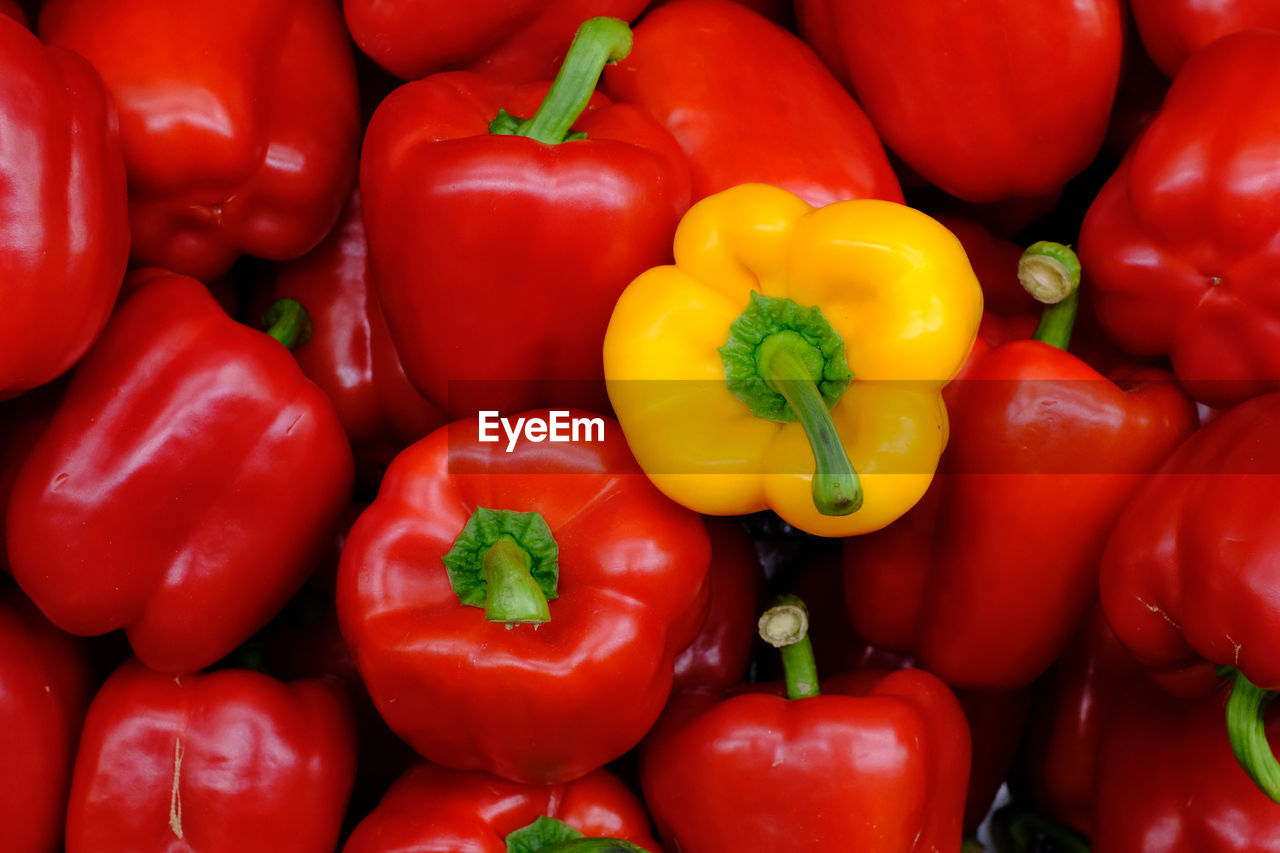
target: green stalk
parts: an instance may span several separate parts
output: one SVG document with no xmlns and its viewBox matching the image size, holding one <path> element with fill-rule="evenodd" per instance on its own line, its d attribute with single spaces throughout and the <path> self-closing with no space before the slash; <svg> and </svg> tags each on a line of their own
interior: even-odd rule
<svg viewBox="0 0 1280 853">
<path fill-rule="evenodd" d="M 1265 727 L 1265 711 L 1277 694 L 1259 687 L 1251 682 L 1242 672 L 1235 670 L 1232 688 L 1226 707 L 1226 715 L 1228 734 L 1232 749 L 1240 765 L 1262 792 L 1274 801 L 1280 804 L 1280 763 L 1276 759 L 1267 738 Z"/>
<path fill-rule="evenodd" d="M 491 545 L 484 557 L 484 574 L 487 587 L 484 609 L 487 621 L 515 624 L 541 624 L 550 620 L 549 606 L 546 598 L 532 574 L 529 554 L 510 536 L 500 539 Z"/>
<path fill-rule="evenodd" d="M 760 637 L 780 651 L 788 699 L 802 699 L 820 695 L 820 690 L 815 658 L 808 632 L 808 611 L 802 601 L 795 595 L 784 595 L 778 597 L 773 605 L 759 618 L 758 629 Z"/>
<path fill-rule="evenodd" d="M 568 133 L 589 102 L 605 65 L 625 58 L 632 48 L 632 33 L 626 22 L 616 18 L 596 17 L 583 22 L 576 33 L 555 80 L 532 119 L 520 121 L 503 112 L 490 124 L 490 133 L 525 136 L 548 144 L 556 144 L 583 136 Z"/>
<path fill-rule="evenodd" d="M 563 842 L 542 848 L 540 853 L 649 853 L 645 849 L 625 840 L 608 838 L 582 838 Z"/>
<path fill-rule="evenodd" d="M 308 313 L 298 301 L 290 298 L 276 300 L 263 314 L 261 324 L 265 332 L 290 350 L 308 341 L 312 333 L 312 324 Z"/>
<path fill-rule="evenodd" d="M 1027 248 L 1019 261 L 1018 274 L 1023 287 L 1035 298 L 1046 305 L 1033 338 L 1063 350 L 1068 348 L 1078 310 L 1081 269 L 1079 260 L 1074 251 L 1064 245 L 1047 241 L 1040 241 Z"/>
<path fill-rule="evenodd" d="M 830 516 L 850 515 L 861 507 L 863 498 L 860 480 L 850 461 L 824 401 L 807 366 L 794 349 L 793 336 L 780 333 L 766 338 L 757 351 L 757 363 L 761 375 L 769 387 L 782 395 L 801 424 L 813 450 L 815 465 L 811 488 L 814 504 L 820 513 Z"/>
</svg>

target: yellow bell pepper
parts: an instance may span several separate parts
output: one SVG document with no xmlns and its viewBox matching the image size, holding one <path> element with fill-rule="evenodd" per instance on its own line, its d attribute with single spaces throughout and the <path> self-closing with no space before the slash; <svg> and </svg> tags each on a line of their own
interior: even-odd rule
<svg viewBox="0 0 1280 853">
<path fill-rule="evenodd" d="M 892 522 L 917 502 L 930 483 L 949 431 L 940 389 L 958 373 L 973 345 L 982 311 L 982 292 L 960 243 L 946 228 L 921 212 L 889 201 L 849 200 L 816 209 L 783 189 L 747 183 L 704 199 L 688 211 L 675 234 L 674 265 L 651 268 L 628 285 L 616 306 L 603 345 L 608 394 L 636 460 L 658 487 L 677 502 L 706 515 L 737 515 L 771 508 L 792 526 L 822 536 L 845 536 L 874 531 Z"/>
</svg>

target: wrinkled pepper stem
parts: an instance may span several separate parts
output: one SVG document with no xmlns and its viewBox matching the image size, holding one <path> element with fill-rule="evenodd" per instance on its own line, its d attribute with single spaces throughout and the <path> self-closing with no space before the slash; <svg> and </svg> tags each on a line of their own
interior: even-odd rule
<svg viewBox="0 0 1280 853">
<path fill-rule="evenodd" d="M 760 618 L 758 624 L 759 635 L 769 644 L 780 650 L 788 699 L 800 699 L 821 695 L 814 654 L 808 631 L 808 612 L 803 602 L 795 595 L 778 596 L 773 605 Z"/>
<path fill-rule="evenodd" d="M 296 300 L 289 298 L 282 298 L 273 303 L 263 314 L 261 324 L 265 332 L 290 350 L 305 343 L 310 339 L 313 329 L 311 319 L 303 306 Z"/>
<path fill-rule="evenodd" d="M 484 609 L 488 621 L 516 624 L 526 623 L 541 624 L 550 620 L 548 602 L 531 573 L 531 562 L 528 554 L 513 538 L 505 537 L 491 545 L 484 557 L 484 572 L 487 588 Z"/>
<path fill-rule="evenodd" d="M 582 138 L 584 134 L 569 134 L 570 129 L 589 103 L 605 65 L 625 58 L 631 52 L 632 32 L 626 22 L 616 18 L 596 17 L 583 22 L 577 31 L 555 80 L 532 119 L 520 121 L 503 112 L 490 124 L 490 133 L 525 136 L 549 145 Z"/>
<path fill-rule="evenodd" d="M 777 334 L 765 339 L 757 353 L 757 362 L 762 376 L 768 385 L 784 397 L 801 424 L 813 450 L 815 466 L 811 489 L 815 506 L 823 515 L 838 516 L 851 514 L 861 507 L 863 496 L 860 481 L 850 461 L 827 408 L 806 365 L 794 348 L 794 338 L 783 334 Z"/>
<path fill-rule="evenodd" d="M 518 624 L 541 624 L 550 620 L 549 601 L 557 597 L 558 573 L 558 546 L 546 523 L 538 513 L 477 507 L 443 560 L 451 585 L 461 604 L 483 608 L 487 621 L 506 623 L 508 628 Z"/>
<path fill-rule="evenodd" d="M 1061 853 L 1089 853 L 1090 847 L 1087 841 L 1073 830 L 1033 810 L 1020 806 L 1006 806 L 995 813 L 992 818 L 992 832 L 998 849 L 1010 853 L 1033 853 L 1041 848 L 1038 841 L 1042 838 L 1052 843 L 1052 849 Z"/>
<path fill-rule="evenodd" d="M 1075 252 L 1066 245 L 1041 240 L 1027 248 L 1019 261 L 1018 276 L 1025 290 L 1046 306 L 1032 338 L 1067 351 L 1077 314 L 1079 299 L 1078 290 L 1081 278 L 1081 265 Z"/>
<path fill-rule="evenodd" d="M 1267 739 L 1265 724 L 1266 709 L 1277 694 L 1254 685 L 1239 669 L 1227 668 L 1226 674 L 1233 674 L 1233 684 L 1226 708 L 1226 717 L 1229 740 L 1233 751 L 1240 765 L 1261 791 L 1274 801 L 1280 804 L 1280 766 Z"/>
</svg>

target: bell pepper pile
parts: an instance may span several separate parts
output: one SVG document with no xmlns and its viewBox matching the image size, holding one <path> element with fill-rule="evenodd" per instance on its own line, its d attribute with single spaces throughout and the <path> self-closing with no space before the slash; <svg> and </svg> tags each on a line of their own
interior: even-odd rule
<svg viewBox="0 0 1280 853">
<path fill-rule="evenodd" d="M 530 0 L 461 4 L 430 0 L 0 0 L 0 850 L 4 853 L 606 853 L 1207 853 L 1280 849 L 1280 399 L 1280 10 L 1257 0 Z"/>
</svg>

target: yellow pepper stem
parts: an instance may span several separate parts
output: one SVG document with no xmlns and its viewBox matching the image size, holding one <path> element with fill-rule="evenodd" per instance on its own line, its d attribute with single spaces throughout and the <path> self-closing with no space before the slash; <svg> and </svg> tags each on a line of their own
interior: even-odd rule
<svg viewBox="0 0 1280 853">
<path fill-rule="evenodd" d="M 859 478 L 848 457 L 824 401 L 808 368 L 786 335 L 771 335 L 762 342 L 757 352 L 757 363 L 760 374 L 768 386 L 784 397 L 804 429 L 815 457 L 815 472 L 812 479 L 812 493 L 815 506 L 820 513 L 831 516 L 850 515 L 862 506 L 863 494 Z"/>
</svg>

